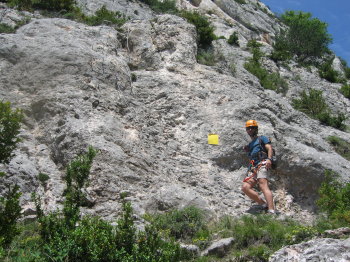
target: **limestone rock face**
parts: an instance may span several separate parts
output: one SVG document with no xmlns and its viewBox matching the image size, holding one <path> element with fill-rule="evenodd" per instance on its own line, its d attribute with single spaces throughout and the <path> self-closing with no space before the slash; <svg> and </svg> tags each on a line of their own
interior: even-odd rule
<svg viewBox="0 0 350 262">
<path fill-rule="evenodd" d="M 345 240 L 325 238 L 326 239 L 317 239 L 313 240 L 303 243 L 295 245 L 285 247 L 275 253 L 270 257 L 269 262 L 275 262 L 286 261 L 290 262 L 317 261 L 350 261 L 350 240 L 349 238 Z"/>
<path fill-rule="evenodd" d="M 137 4 L 143 10 L 142 17 L 130 19 L 119 31 L 109 26 L 92 27 L 65 19 L 33 16 L 28 24 L 22 26 L 13 34 L 0 34 L 0 98 L 24 110 L 25 118 L 21 132 L 22 141 L 9 165 L 0 167 L 7 175 L 1 179 L 1 193 L 7 183 L 18 183 L 23 193 L 22 202 L 28 212 L 34 208 L 29 196 L 34 190 L 42 194 L 46 209 L 53 210 L 62 203 L 64 168 L 76 155 L 84 152 L 90 144 L 99 150 L 92 169 L 89 186 L 86 191 L 91 207 L 82 209 L 84 214 L 95 214 L 111 219 L 116 217 L 120 209 L 120 192 L 126 192 L 137 214 L 160 211 L 192 205 L 205 209 L 213 217 L 226 214 L 237 216 L 246 212 L 252 203 L 239 191 L 246 170 L 247 160 L 242 147 L 249 142 L 244 127 L 245 120 L 256 119 L 260 125 L 260 133 L 271 138 L 278 154 L 279 166 L 274 172 L 272 183 L 278 208 L 291 217 L 309 219 L 325 169 L 330 169 L 340 174 L 344 181 L 349 179 L 350 163 L 335 152 L 326 139 L 331 134 L 350 142 L 350 134 L 324 125 L 293 109 L 291 102 L 304 88 L 315 88 L 324 91 L 326 101 L 334 111 L 344 112 L 349 116 L 350 102 L 339 93 L 340 84 L 331 84 L 319 78 L 317 71 L 304 69 L 292 64 L 288 68 L 280 67 L 267 58 L 263 65 L 272 72 L 279 72 L 288 82 L 289 88 L 286 95 L 263 89 L 256 78 L 244 69 L 243 65 L 251 55 L 244 45 L 252 36 L 260 41 L 262 36 L 275 35 L 277 26 L 263 10 L 264 6 L 260 1 L 247 1 L 248 5 L 236 6 L 235 1 L 207 2 L 178 2 L 179 7 L 201 11 L 214 23 L 216 32 L 228 36 L 234 31 L 239 32 L 240 47 L 230 46 L 224 38 L 213 42 L 214 53 L 220 58 L 215 66 L 207 66 L 196 63 L 197 48 L 195 27 L 176 15 L 157 15 L 141 4 Z M 130 13 L 134 1 L 86 1 L 86 8 L 93 11 L 104 4 L 115 10 L 122 6 Z M 219 134 L 219 146 L 208 145 L 207 136 L 211 133 Z M 38 180 L 39 173 L 47 174 L 51 177 L 45 185 Z M 272 51 L 269 41 L 262 41 L 265 53 Z M 209 5 L 215 7 L 215 13 L 205 13 Z M 246 12 L 233 14 L 234 7 L 240 8 Z M 20 17 L 25 15 L 14 10 L 4 7 Z M 255 29 L 249 28 L 241 21 L 248 21 Z"/>
</svg>

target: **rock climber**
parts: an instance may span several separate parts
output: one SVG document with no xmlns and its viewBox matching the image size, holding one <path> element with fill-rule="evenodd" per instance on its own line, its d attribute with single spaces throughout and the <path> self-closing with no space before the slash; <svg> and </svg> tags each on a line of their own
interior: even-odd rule
<svg viewBox="0 0 350 262">
<path fill-rule="evenodd" d="M 269 175 L 270 177 L 270 171 L 272 164 L 273 151 L 270 139 L 265 136 L 258 136 L 258 124 L 256 120 L 248 120 L 246 123 L 246 132 L 251 137 L 251 141 L 245 149 L 248 153 L 248 156 L 250 160 L 250 164 L 248 169 L 247 176 L 243 181 L 242 190 L 248 197 L 254 201 L 259 204 L 262 209 L 267 210 L 267 213 L 271 214 L 275 214 L 275 210 L 272 193 L 268 185 Z M 265 200 L 262 199 L 254 188 L 258 184 L 260 189 L 264 196 Z"/>
</svg>

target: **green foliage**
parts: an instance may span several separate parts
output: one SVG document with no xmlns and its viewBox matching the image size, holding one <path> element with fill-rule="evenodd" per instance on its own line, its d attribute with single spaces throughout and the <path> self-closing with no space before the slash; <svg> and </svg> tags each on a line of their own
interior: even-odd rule
<svg viewBox="0 0 350 262">
<path fill-rule="evenodd" d="M 287 31 L 281 31 L 276 38 L 275 48 L 274 59 L 287 59 L 295 55 L 299 62 L 305 62 L 307 61 L 314 62 L 319 58 L 329 51 L 328 46 L 332 41 L 331 37 L 327 32 L 327 24 L 316 18 L 310 18 L 313 16 L 309 13 L 305 13 L 300 11 L 297 12 L 293 11 L 286 11 L 281 17 L 282 21 L 289 27 Z"/>
<path fill-rule="evenodd" d="M 6 24 L 2 23 L 0 23 L 0 33 L 4 33 L 8 34 L 11 33 L 15 33 L 16 29 Z"/>
<path fill-rule="evenodd" d="M 325 62 L 320 66 L 319 70 L 319 74 L 321 78 L 323 78 L 332 83 L 339 83 L 340 81 L 340 76 L 338 72 L 332 68 L 332 63 L 334 58 Z"/>
<path fill-rule="evenodd" d="M 342 224 L 347 226 L 350 222 L 350 183 L 343 183 L 338 181 L 338 175 L 331 171 L 327 170 L 325 174 L 325 178 L 319 190 L 320 199 L 316 202 L 319 207 L 321 211 L 323 211 L 332 219 Z"/>
<path fill-rule="evenodd" d="M 18 136 L 20 132 L 20 124 L 23 118 L 23 114 L 21 110 L 17 109 L 12 111 L 10 102 L 0 102 L 0 163 L 8 163 L 12 156 L 12 152 L 16 147 L 18 142 L 22 141 Z"/>
<path fill-rule="evenodd" d="M 234 1 L 240 4 L 246 4 L 246 1 L 244 0 L 236 0 Z"/>
<path fill-rule="evenodd" d="M 142 2 L 150 6 L 150 8 L 154 11 L 158 13 L 169 13 L 176 14 L 178 11 L 176 7 L 176 2 L 173 0 L 166 0 L 162 1 L 154 0 L 139 0 Z"/>
<path fill-rule="evenodd" d="M 180 210 L 173 210 L 167 213 L 163 214 L 159 214 L 155 215 L 152 219 L 152 223 L 154 224 L 157 229 L 167 232 L 173 237 L 177 239 L 188 239 L 194 237 L 196 234 L 198 232 L 204 228 L 205 224 L 203 211 L 193 206 L 190 206 Z"/>
<path fill-rule="evenodd" d="M 318 115 L 317 114 L 317 118 L 322 124 L 336 128 L 340 130 L 345 130 L 346 128 L 346 124 L 345 126 L 344 122 L 346 119 L 346 118 L 345 114 L 341 113 L 339 113 L 336 115 L 332 115 L 329 110 L 324 112 L 323 112 Z"/>
<path fill-rule="evenodd" d="M 199 49 L 198 51 L 197 58 L 196 56 L 198 64 L 199 63 L 202 64 L 209 66 L 214 66 L 216 63 L 216 58 L 214 53 L 213 50 L 209 49 L 210 50 Z"/>
<path fill-rule="evenodd" d="M 18 219 L 21 215 L 21 208 L 19 204 L 19 199 L 21 195 L 19 188 L 16 184 L 14 187 L 8 187 L 8 190 L 3 197 L 0 197 L 0 246 L 3 248 L 7 248 L 10 244 L 14 237 L 19 234 L 19 231 L 16 224 Z"/>
<path fill-rule="evenodd" d="M 87 24 L 93 26 L 110 23 L 119 26 L 123 25 L 127 20 L 125 16 L 118 12 L 109 11 L 105 6 L 102 7 L 96 11 L 95 15 L 91 16 L 84 16 L 83 21 Z"/>
<path fill-rule="evenodd" d="M 223 217 L 215 230 L 215 231 L 219 231 L 222 237 L 234 237 L 233 253 L 238 261 L 268 261 L 268 257 L 277 250 L 288 244 L 301 242 L 311 238 L 318 232 L 311 227 L 304 227 L 295 221 L 289 220 L 278 220 L 273 217 L 265 215 L 260 215 L 256 216 L 243 216 L 239 218 Z"/>
<path fill-rule="evenodd" d="M 340 113 L 336 116 L 331 115 L 330 110 L 323 97 L 323 92 L 320 90 L 310 89 L 308 94 L 304 89 L 300 95 L 300 99 L 294 99 L 292 103 L 293 107 L 298 110 L 305 113 L 312 118 L 319 120 L 323 124 L 337 128 L 344 131 L 345 127 L 344 122 L 346 118 L 344 114 Z"/>
<path fill-rule="evenodd" d="M 341 87 L 340 91 L 346 98 L 350 99 L 350 85 L 346 84 L 345 84 Z"/>
<path fill-rule="evenodd" d="M 50 176 L 49 178 L 49 175 L 43 173 L 39 173 L 38 176 L 39 181 L 43 184 L 46 184 L 47 180 L 49 180 Z"/>
<path fill-rule="evenodd" d="M 306 240 L 307 239 L 309 239 L 318 234 L 317 228 L 310 226 L 298 225 L 300 226 L 297 226 L 290 232 L 286 234 L 287 241 L 290 245 L 292 244 L 296 244 Z"/>
<path fill-rule="evenodd" d="M 234 45 L 239 46 L 239 40 L 237 32 L 233 32 L 230 36 L 228 40 L 227 41 L 230 45 Z"/>
<path fill-rule="evenodd" d="M 76 2 L 75 0 L 32 0 L 32 4 L 34 9 L 42 9 L 52 11 L 66 11 L 66 12 L 70 11 L 75 8 Z M 24 0 L 27 1 L 29 0 Z"/>
<path fill-rule="evenodd" d="M 50 213 L 45 215 L 41 207 L 41 201 L 39 197 L 34 196 L 34 200 L 36 205 L 38 218 L 40 225 L 39 231 L 40 239 L 37 240 L 40 252 L 38 256 L 42 261 L 50 261 L 105 262 L 150 262 L 156 261 L 165 262 L 178 261 L 183 257 L 179 246 L 173 242 L 163 240 L 153 226 L 147 226 L 144 232 L 137 232 L 134 224 L 133 211 L 130 203 L 125 200 L 125 194 L 121 195 L 123 201 L 121 218 L 117 222 L 117 226 L 114 226 L 98 217 L 94 217 L 88 216 L 81 218 L 79 210 L 83 196 L 82 189 L 86 186 L 92 163 L 97 151 L 89 146 L 88 152 L 79 156 L 68 165 L 65 179 L 66 185 L 64 206 L 63 210 Z"/>
<path fill-rule="evenodd" d="M 327 139 L 334 148 L 336 152 L 346 159 L 350 161 L 350 143 L 336 136 L 329 136 Z"/>
<path fill-rule="evenodd" d="M 197 33 L 197 43 L 199 48 L 206 48 L 210 46 L 213 40 L 217 39 L 216 35 L 214 33 L 214 28 L 207 19 L 207 18 L 203 16 L 196 12 L 182 11 L 181 16 L 194 25 L 195 25 Z"/>
<path fill-rule="evenodd" d="M 12 6 L 16 7 L 21 10 L 41 9 L 45 10 L 54 11 L 63 11 L 67 12 L 72 10 L 75 6 L 76 3 L 75 0 L 9 0 L 8 2 L 10 6 Z"/>
<path fill-rule="evenodd" d="M 350 68 L 348 67 L 346 67 L 344 68 L 345 76 L 347 79 L 350 79 Z"/>
<path fill-rule="evenodd" d="M 79 218 L 79 209 L 82 203 L 84 196 L 82 189 L 87 184 L 87 180 L 89 175 L 93 160 L 97 152 L 90 146 L 87 153 L 79 156 L 73 161 L 67 167 L 65 179 L 67 187 L 65 191 L 65 198 L 63 212 L 66 220 L 67 226 L 74 227 Z"/>
<path fill-rule="evenodd" d="M 250 41 L 247 46 L 250 48 L 253 54 L 252 58 L 250 58 L 248 62 L 244 64 L 244 68 L 248 71 L 254 75 L 260 80 L 260 84 L 266 89 L 273 90 L 277 92 L 277 93 L 281 93 L 285 94 L 287 92 L 288 88 L 287 82 L 282 78 L 280 77 L 279 73 L 275 72 L 274 73 L 270 73 L 265 69 L 261 66 L 260 61 L 264 54 L 260 51 L 260 47 L 262 45 L 255 41 Z"/>
</svg>

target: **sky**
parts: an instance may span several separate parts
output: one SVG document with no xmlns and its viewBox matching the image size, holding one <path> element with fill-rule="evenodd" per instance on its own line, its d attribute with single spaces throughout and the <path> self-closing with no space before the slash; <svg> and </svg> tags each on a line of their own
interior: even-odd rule
<svg viewBox="0 0 350 262">
<path fill-rule="evenodd" d="M 277 14 L 282 14 L 287 10 L 302 11 L 311 13 L 313 18 L 318 18 L 319 20 L 328 24 L 328 33 L 333 37 L 333 43 L 329 45 L 329 48 L 339 57 L 346 61 L 349 68 L 350 66 L 350 0 L 259 0 L 269 7 L 271 11 Z"/>
</svg>

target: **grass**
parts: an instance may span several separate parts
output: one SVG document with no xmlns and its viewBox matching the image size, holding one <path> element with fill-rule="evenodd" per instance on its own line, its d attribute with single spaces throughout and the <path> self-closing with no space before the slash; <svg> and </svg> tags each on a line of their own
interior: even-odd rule
<svg viewBox="0 0 350 262">
<path fill-rule="evenodd" d="M 339 154 L 346 159 L 350 161 L 350 143 L 336 136 L 329 136 L 327 139 L 328 142 L 333 146 L 335 151 Z"/>
</svg>

